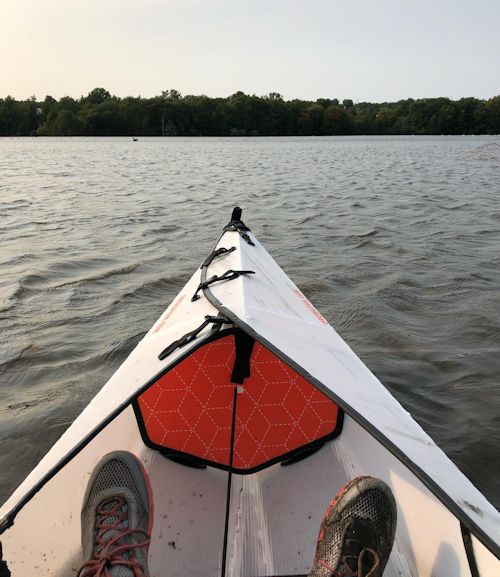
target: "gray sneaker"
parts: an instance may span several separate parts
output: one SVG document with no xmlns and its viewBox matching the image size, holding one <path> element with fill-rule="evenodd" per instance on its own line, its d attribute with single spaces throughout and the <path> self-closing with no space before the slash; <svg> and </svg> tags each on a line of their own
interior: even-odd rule
<svg viewBox="0 0 500 577">
<path fill-rule="evenodd" d="M 390 488 L 383 481 L 370 477 L 357 477 L 339 491 L 326 512 L 320 530 L 315 558 L 309 577 L 381 577 L 387 563 L 394 541 L 396 525 L 396 505 Z"/>
<path fill-rule="evenodd" d="M 114 452 L 103 457 L 96 467 L 90 479 L 83 503 L 81 516 L 82 534 L 82 550 L 84 562 L 78 573 L 78 577 L 149 577 L 147 557 L 152 525 L 152 497 L 149 483 L 142 466 L 135 456 L 127 452 Z"/>
</svg>

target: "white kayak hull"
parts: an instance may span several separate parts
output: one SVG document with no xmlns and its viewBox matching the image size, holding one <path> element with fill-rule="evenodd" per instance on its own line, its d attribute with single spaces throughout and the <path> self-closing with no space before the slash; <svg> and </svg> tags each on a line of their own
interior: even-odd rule
<svg viewBox="0 0 500 577">
<path fill-rule="evenodd" d="M 183 412 L 179 407 L 185 396 L 173 380 L 196 372 L 188 363 L 195 359 L 203 373 L 213 371 L 214 361 L 201 362 L 202 353 L 223 355 L 221 347 L 236 328 L 255 339 L 247 382 L 260 382 L 262 394 L 249 413 L 244 404 L 252 389 L 241 384 L 234 467 L 227 537 L 227 576 L 306 575 L 310 570 L 323 513 L 339 488 L 358 475 L 370 475 L 382 479 L 392 488 L 398 507 L 396 542 L 384 576 L 441 577 L 489 577 L 500 574 L 499 547 L 500 515 L 451 462 L 376 379 L 281 270 L 249 231 L 236 222 L 222 235 L 216 248 L 233 249 L 216 257 L 196 273 L 115 374 L 0 510 L 3 554 L 13 577 L 40 575 L 76 575 L 81 562 L 80 513 L 87 482 L 96 463 L 110 451 L 129 450 L 143 463 L 152 484 L 154 503 L 153 537 L 149 552 L 150 576 L 221 575 L 228 472 L 227 454 L 229 441 L 226 400 L 223 413 L 216 413 L 217 403 L 206 399 L 196 414 L 197 423 L 207 415 L 221 414 L 218 430 L 207 440 L 209 425 L 198 430 L 188 422 L 196 402 Z M 169 345 L 200 326 L 206 315 L 219 316 L 226 315 L 219 334 L 213 331 L 214 323 L 207 324 L 191 342 L 173 350 L 161 361 L 157 356 Z M 294 391 L 307 397 L 307 412 L 298 414 L 286 388 L 283 403 L 272 401 L 280 382 L 278 372 L 294 383 Z M 204 286 L 197 301 L 191 299 L 201 281 L 230 270 L 250 270 L 254 273 Z M 205 468 L 192 468 L 166 457 L 187 455 Z M 303 459 L 281 466 L 304 447 L 319 449 Z M 275 372 L 263 375 L 274 384 L 266 389 L 259 379 L 272 359 Z M 256 411 L 268 419 L 269 432 L 253 424 Z M 232 351 L 225 362 L 229 374 L 237 353 Z M 218 351 L 209 353 L 210 342 L 220 345 Z M 309 427 L 314 414 L 318 415 L 317 427 Z M 196 378 L 185 390 L 200 386 Z M 170 395 L 166 401 L 160 394 L 164 388 Z"/>
</svg>

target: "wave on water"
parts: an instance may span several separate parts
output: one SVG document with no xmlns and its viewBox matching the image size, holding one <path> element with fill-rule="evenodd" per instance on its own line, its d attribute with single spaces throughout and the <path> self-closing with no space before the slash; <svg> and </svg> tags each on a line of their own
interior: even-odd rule
<svg viewBox="0 0 500 577">
<path fill-rule="evenodd" d="M 460 210 L 466 208 L 470 206 L 468 202 L 462 202 L 464 203 L 460 203 L 454 204 L 455 203 L 447 204 L 438 204 L 439 208 L 452 211 L 456 210 Z"/>
<path fill-rule="evenodd" d="M 0 371 L 8 370 L 12 366 L 16 364 L 24 357 L 26 352 L 32 348 L 32 343 L 19 349 L 12 350 L 12 347 L 3 347 L 3 348 L 0 354 Z"/>
<path fill-rule="evenodd" d="M 359 233 L 354 233 L 352 236 L 360 238 L 367 238 L 372 237 L 378 235 L 380 231 L 376 228 L 372 228 L 372 229 Z"/>
<path fill-rule="evenodd" d="M 312 216 L 307 216 L 301 219 L 297 222 L 297 225 L 303 225 L 314 221 L 315 219 L 315 215 L 310 215 Z"/>
<path fill-rule="evenodd" d="M 105 280 L 116 276 L 127 275 L 135 271 L 140 265 L 140 263 L 135 263 L 129 265 L 116 268 L 100 272 L 93 275 L 84 276 L 80 278 L 72 280 L 59 284 L 53 286 L 54 289 L 60 288 L 78 283 L 92 282 Z"/>
<path fill-rule="evenodd" d="M 0 313 L 4 313 L 16 307 L 18 300 L 21 296 L 23 292 L 22 282 L 16 279 L 8 279 L 10 280 L 0 281 Z"/>
<path fill-rule="evenodd" d="M 493 160 L 497 159 L 500 160 L 500 142 L 489 142 L 485 143 L 470 151 L 471 155 L 477 158 L 487 160 Z"/>
<path fill-rule="evenodd" d="M 127 275 L 135 271 L 140 266 L 140 262 L 129 265 L 119 267 L 81 276 L 77 278 L 71 278 L 63 282 L 58 282 L 61 277 L 54 273 L 57 268 L 63 270 L 68 274 L 64 264 L 60 263 L 50 271 L 29 274 L 23 277 L 18 282 L 19 286 L 16 295 L 18 299 L 26 293 L 36 291 L 51 291 L 78 284 L 102 281 L 113 277 Z M 80 273 L 85 273 L 84 269 L 76 271 Z"/>
</svg>

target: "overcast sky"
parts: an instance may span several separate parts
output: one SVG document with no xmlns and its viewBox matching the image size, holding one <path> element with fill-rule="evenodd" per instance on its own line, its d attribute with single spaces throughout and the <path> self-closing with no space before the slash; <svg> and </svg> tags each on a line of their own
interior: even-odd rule
<svg viewBox="0 0 500 577">
<path fill-rule="evenodd" d="M 9 95 L 23 99 L 35 94 L 39 100 L 46 95 L 80 97 L 99 85 L 119 96 L 153 96 L 173 87 L 183 94 L 206 94 L 210 96 L 227 96 L 239 90 L 258 95 L 279 91 L 286 99 L 299 98 L 314 100 L 323 97 L 378 102 L 408 98 L 447 96 L 453 98 L 468 96 L 487 98 L 500 93 L 500 0 L 0 0 L 0 98 Z"/>
</svg>

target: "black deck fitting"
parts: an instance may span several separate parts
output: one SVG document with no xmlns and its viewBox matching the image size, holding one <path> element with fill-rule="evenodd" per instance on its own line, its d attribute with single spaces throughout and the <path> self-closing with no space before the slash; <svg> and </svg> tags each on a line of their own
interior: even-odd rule
<svg viewBox="0 0 500 577">
<path fill-rule="evenodd" d="M 253 241 L 250 238 L 246 232 L 250 230 L 244 223 L 241 219 L 242 213 L 242 209 L 239 207 L 235 207 L 232 212 L 231 219 L 224 229 L 226 231 L 237 231 L 248 244 L 252 246 L 255 246 Z"/>
<path fill-rule="evenodd" d="M 242 211 L 243 210 L 239 207 L 235 207 L 232 212 L 231 218 L 231 222 L 237 221 L 241 221 Z"/>
</svg>

